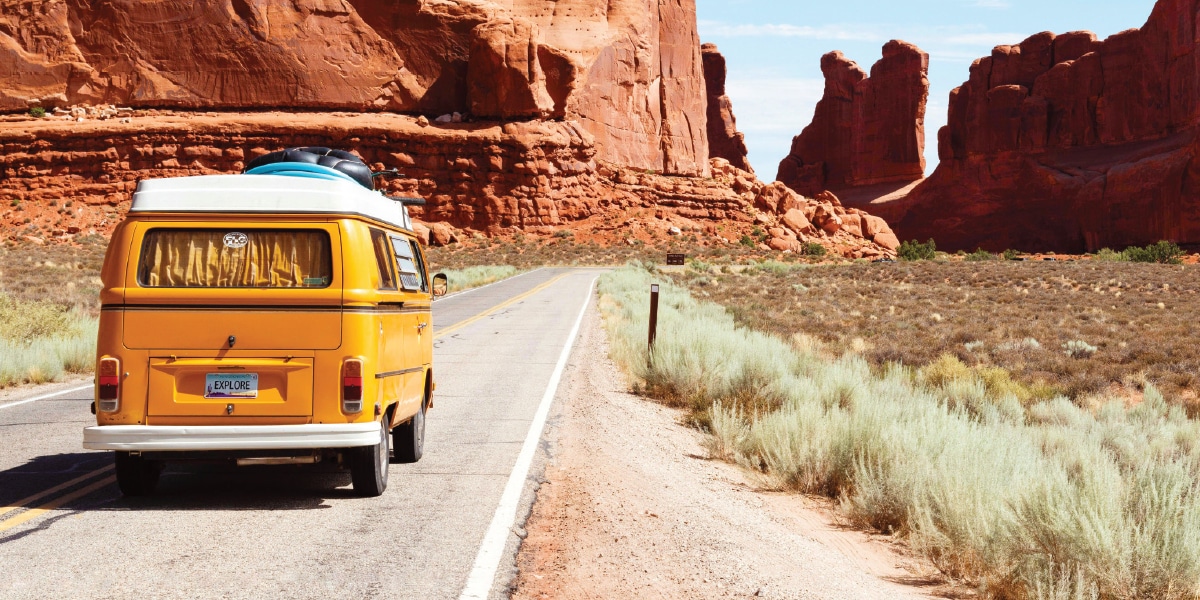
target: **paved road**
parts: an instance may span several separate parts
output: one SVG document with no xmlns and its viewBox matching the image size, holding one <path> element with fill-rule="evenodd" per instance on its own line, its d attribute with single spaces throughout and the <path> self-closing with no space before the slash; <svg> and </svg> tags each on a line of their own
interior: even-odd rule
<svg viewBox="0 0 1200 600">
<path fill-rule="evenodd" d="M 363 499 L 352 496 L 348 475 L 305 467 L 169 466 L 154 497 L 123 499 L 112 480 L 111 454 L 81 450 L 82 428 L 90 424 L 91 388 L 14 406 L 15 397 L 0 403 L 0 598 L 459 598 L 472 573 L 490 581 L 488 566 L 477 564 L 481 544 L 493 520 L 499 522 L 499 575 L 480 596 L 503 597 L 516 539 L 496 510 L 597 273 L 589 270 L 545 269 L 436 302 L 434 311 L 436 395 L 427 426 L 426 454 L 417 465 L 392 465 L 388 490 L 381 498 Z M 515 486 L 527 505 L 531 494 L 520 470 Z"/>
</svg>

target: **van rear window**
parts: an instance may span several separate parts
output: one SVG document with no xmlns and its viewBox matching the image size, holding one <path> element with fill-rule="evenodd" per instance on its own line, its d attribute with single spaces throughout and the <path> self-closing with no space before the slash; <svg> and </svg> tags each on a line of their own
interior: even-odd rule
<svg viewBox="0 0 1200 600">
<path fill-rule="evenodd" d="M 330 240 L 328 232 L 317 230 L 254 230 L 157 228 L 145 233 L 138 269 L 138 282 L 144 287 L 189 288 L 326 288 L 332 283 L 332 262 Z"/>
</svg>

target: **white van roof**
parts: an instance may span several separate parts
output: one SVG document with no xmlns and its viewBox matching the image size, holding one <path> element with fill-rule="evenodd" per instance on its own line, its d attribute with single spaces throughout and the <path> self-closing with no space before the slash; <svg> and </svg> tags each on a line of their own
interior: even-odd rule
<svg viewBox="0 0 1200 600">
<path fill-rule="evenodd" d="M 332 180 L 276 175 L 256 175 L 243 174 L 199 176 L 143 180 L 138 184 L 129 213 L 219 213 L 242 214 L 343 214 L 358 215 L 410 230 L 412 226 L 407 209 L 402 203 L 388 198 L 380 192 L 369 190 L 349 180 Z"/>
</svg>

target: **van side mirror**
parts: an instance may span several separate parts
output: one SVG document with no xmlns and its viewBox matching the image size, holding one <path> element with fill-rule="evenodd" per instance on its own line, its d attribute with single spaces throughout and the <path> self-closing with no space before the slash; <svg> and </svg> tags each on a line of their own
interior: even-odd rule
<svg viewBox="0 0 1200 600">
<path fill-rule="evenodd" d="M 438 273 L 431 278 L 433 283 L 432 288 L 432 293 L 435 298 L 444 297 L 448 292 L 448 278 L 446 274 L 442 273 Z"/>
</svg>

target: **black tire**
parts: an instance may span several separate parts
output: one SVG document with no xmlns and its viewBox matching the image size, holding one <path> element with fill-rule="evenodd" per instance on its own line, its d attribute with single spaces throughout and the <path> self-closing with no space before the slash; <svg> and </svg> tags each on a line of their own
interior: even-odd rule
<svg viewBox="0 0 1200 600">
<path fill-rule="evenodd" d="M 380 443 L 372 446 L 353 448 L 350 453 L 350 465 L 353 488 L 358 495 L 365 497 L 376 497 L 382 495 L 386 488 L 387 484 L 390 459 L 389 436 L 386 417 L 380 421 L 381 435 Z"/>
<path fill-rule="evenodd" d="M 143 496 L 152 494 L 157 486 L 163 466 L 161 462 L 150 460 L 125 452 L 117 451 L 115 455 L 115 468 L 118 485 L 124 496 Z"/>
<path fill-rule="evenodd" d="M 395 462 L 405 464 L 417 463 L 423 455 L 423 445 L 425 434 L 426 401 L 422 400 L 420 411 L 407 422 L 396 427 L 392 432 Z"/>
<path fill-rule="evenodd" d="M 299 147 L 270 153 L 251 160 L 245 166 L 246 171 L 265 165 L 283 162 L 297 162 L 311 164 L 316 164 L 334 169 L 347 175 L 361 185 L 369 189 L 374 189 L 374 183 L 371 171 L 362 159 L 349 152 L 321 147 Z"/>
</svg>

